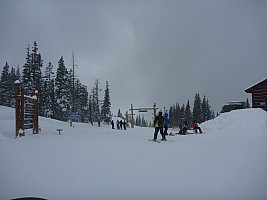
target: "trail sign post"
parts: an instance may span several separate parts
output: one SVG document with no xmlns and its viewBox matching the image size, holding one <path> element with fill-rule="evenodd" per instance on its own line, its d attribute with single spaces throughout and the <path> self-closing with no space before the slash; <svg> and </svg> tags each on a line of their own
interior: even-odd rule
<svg viewBox="0 0 267 200">
<path fill-rule="evenodd" d="M 15 84 L 16 90 L 16 137 L 25 135 L 25 129 L 31 129 L 33 130 L 33 134 L 39 134 L 38 115 L 38 100 L 37 96 L 38 92 L 37 90 L 33 90 L 32 96 L 27 96 L 24 94 L 24 90 L 20 86 L 20 82 L 16 80 Z"/>
<path fill-rule="evenodd" d="M 131 108 L 129 109 L 131 112 L 131 128 L 134 128 L 134 119 L 133 115 L 134 115 L 133 111 L 136 110 L 139 112 L 148 112 L 148 110 L 153 110 L 154 120 L 156 116 L 156 109 L 159 109 L 156 107 L 156 103 L 154 103 L 152 108 L 139 108 L 135 109 L 133 108 L 133 104 L 131 104 Z"/>
<path fill-rule="evenodd" d="M 70 112 L 69 114 L 69 118 L 79 118 L 80 116 L 79 112 Z"/>
</svg>

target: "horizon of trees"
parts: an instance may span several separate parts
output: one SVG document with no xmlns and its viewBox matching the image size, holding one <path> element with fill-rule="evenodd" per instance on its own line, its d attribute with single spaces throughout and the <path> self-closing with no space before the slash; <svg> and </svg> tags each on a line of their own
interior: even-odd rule
<svg viewBox="0 0 267 200">
<path fill-rule="evenodd" d="M 46 117 L 63 121 L 67 121 L 69 118 L 69 112 L 80 112 L 80 117 L 79 121 L 84 122 L 93 122 L 102 121 L 109 123 L 111 119 L 112 115 L 110 110 L 111 106 L 109 91 L 109 83 L 106 81 L 103 100 L 100 100 L 100 91 L 102 91 L 99 87 L 99 79 L 96 79 L 92 91 L 88 92 L 87 86 L 83 85 L 78 78 L 75 77 L 74 69 L 67 69 L 65 65 L 63 56 L 59 59 L 57 68 L 55 73 L 53 64 L 50 61 L 43 72 L 42 70 L 43 66 L 43 61 L 41 55 L 38 51 L 38 46 L 36 42 L 34 42 L 32 49 L 30 49 L 30 45 L 28 45 L 26 55 L 26 61 L 21 72 L 18 66 L 16 70 L 13 66 L 10 68 L 7 62 L 3 68 L 0 81 L 0 105 L 11 107 L 15 107 L 15 81 L 19 80 L 23 89 L 24 89 L 25 95 L 30 95 L 34 89 L 38 91 L 39 107 L 39 115 Z M 74 56 L 73 58 L 73 64 L 74 62 Z"/>
<path fill-rule="evenodd" d="M 202 100 L 199 93 L 195 94 L 193 105 L 193 109 L 191 109 L 190 101 L 188 100 L 185 106 L 185 104 L 180 105 L 178 102 L 169 108 L 169 117 L 170 121 L 169 126 L 172 127 L 176 127 L 180 124 L 182 124 L 183 120 L 186 120 L 189 125 L 191 125 L 193 121 L 198 122 L 196 123 L 201 123 L 211 119 L 215 118 L 215 114 L 213 110 L 211 108 L 211 104 L 210 106 L 209 101 L 205 95 Z"/>
</svg>

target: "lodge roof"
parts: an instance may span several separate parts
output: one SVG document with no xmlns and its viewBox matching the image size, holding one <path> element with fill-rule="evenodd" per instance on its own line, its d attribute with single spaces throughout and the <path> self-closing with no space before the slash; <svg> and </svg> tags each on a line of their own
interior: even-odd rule
<svg viewBox="0 0 267 200">
<path fill-rule="evenodd" d="M 261 86 L 262 84 L 267 83 L 267 78 L 249 87 L 244 91 L 247 93 L 252 93 L 253 90 Z"/>
</svg>

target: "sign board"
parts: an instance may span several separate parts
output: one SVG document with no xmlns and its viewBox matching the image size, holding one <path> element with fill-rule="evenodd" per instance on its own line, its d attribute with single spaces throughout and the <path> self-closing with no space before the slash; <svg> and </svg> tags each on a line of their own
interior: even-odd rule
<svg viewBox="0 0 267 200">
<path fill-rule="evenodd" d="M 139 107 L 138 112 L 147 112 L 147 108 L 140 108 Z"/>
<path fill-rule="evenodd" d="M 70 114 L 69 112 L 69 117 L 72 118 L 79 118 L 80 116 L 79 112 L 71 112 Z"/>
</svg>

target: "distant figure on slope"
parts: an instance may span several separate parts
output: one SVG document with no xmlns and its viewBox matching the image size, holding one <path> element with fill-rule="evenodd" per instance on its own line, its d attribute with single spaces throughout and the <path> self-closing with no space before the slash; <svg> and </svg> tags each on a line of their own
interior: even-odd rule
<svg viewBox="0 0 267 200">
<path fill-rule="evenodd" d="M 123 123 L 121 119 L 120 122 L 120 129 L 122 130 Z"/>
<path fill-rule="evenodd" d="M 192 126 L 194 133 L 198 133 L 198 129 L 201 134 L 202 132 L 202 130 L 201 129 L 195 119 L 192 124 Z"/>
<path fill-rule="evenodd" d="M 111 121 L 112 129 L 114 129 L 114 121 L 113 120 Z"/>
<path fill-rule="evenodd" d="M 168 115 L 167 110 L 164 114 L 164 134 L 167 135 L 168 135 L 167 130 L 168 132 L 168 125 L 170 121 L 168 117 Z"/>
<path fill-rule="evenodd" d="M 157 140 L 157 137 L 159 130 L 162 137 L 162 139 L 160 139 L 166 141 L 166 138 L 164 133 L 163 133 L 164 117 L 162 115 L 162 111 L 160 111 L 158 115 L 156 117 L 154 121 L 155 129 L 154 136 L 154 140 Z"/>
<path fill-rule="evenodd" d="M 117 129 L 120 129 L 120 125 L 119 120 L 116 121 L 117 127 Z"/>
<path fill-rule="evenodd" d="M 178 134 L 181 134 L 186 135 L 188 127 L 187 121 L 185 120 L 183 120 L 183 123 L 179 125 L 180 130 Z"/>
<path fill-rule="evenodd" d="M 127 124 L 125 120 L 124 119 L 123 125 L 125 131 L 126 129 L 126 124 Z"/>
</svg>

